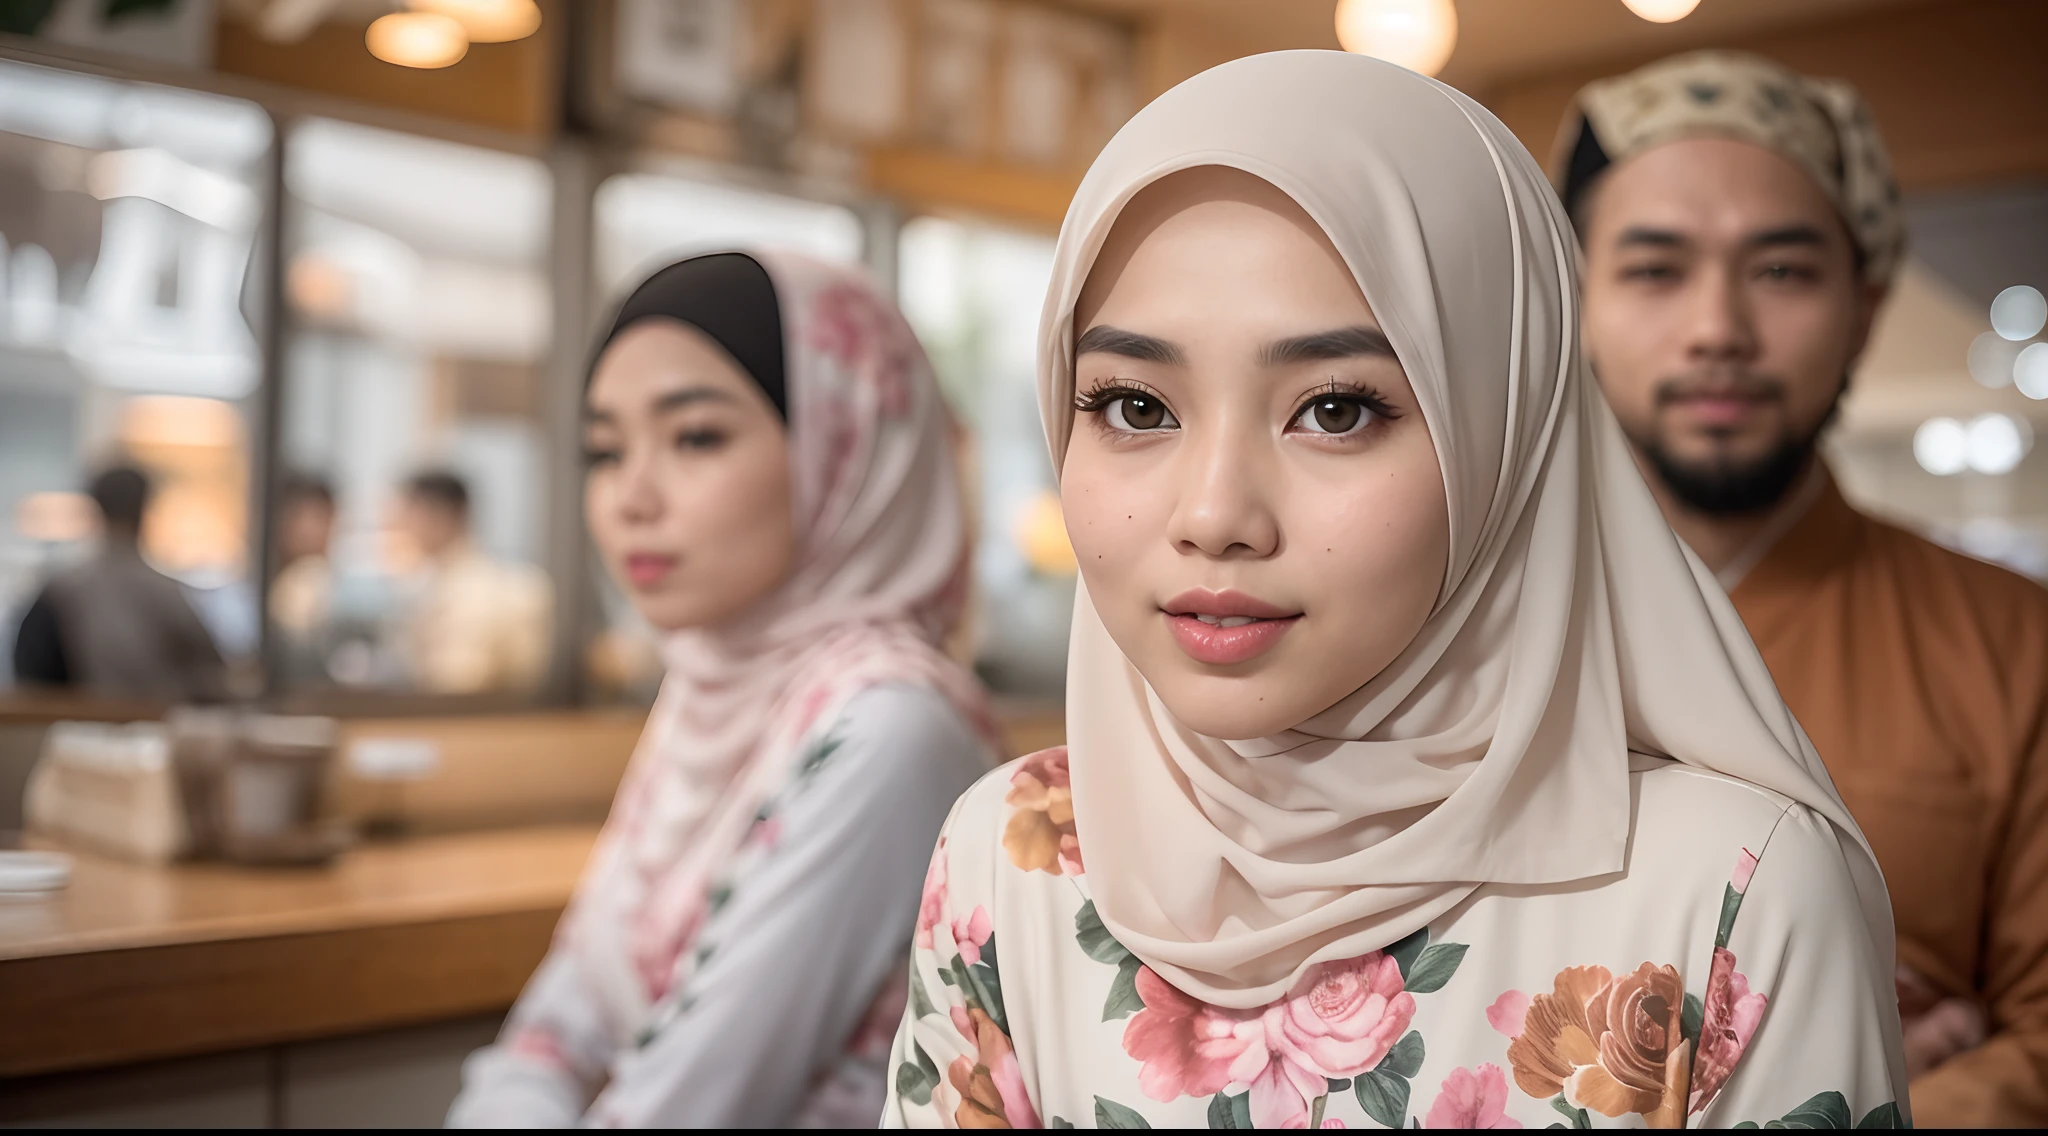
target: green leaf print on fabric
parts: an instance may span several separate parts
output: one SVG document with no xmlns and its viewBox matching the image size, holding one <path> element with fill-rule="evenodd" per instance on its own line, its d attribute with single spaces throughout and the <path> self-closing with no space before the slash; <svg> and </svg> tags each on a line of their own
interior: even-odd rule
<svg viewBox="0 0 2048 1136">
<path fill-rule="evenodd" d="M 1573 1107 L 1562 1094 L 1550 1100 L 1552 1107 L 1567 1118 L 1570 1124 L 1558 1123 L 1548 1126 L 1552 1128 L 1590 1129 L 1591 1125 L 1589 1115 L 1585 1109 Z"/>
<path fill-rule="evenodd" d="M 1426 1050 L 1422 1036 L 1419 1031 L 1412 1030 L 1394 1045 L 1377 1067 L 1406 1079 L 1412 1079 L 1418 1074 L 1425 1059 Z"/>
<path fill-rule="evenodd" d="M 1681 1014 L 1681 1033 L 1686 1040 L 1692 1043 L 1696 1052 L 1703 1027 L 1705 1014 L 1704 1004 L 1699 997 L 1688 992 L 1684 997 Z"/>
<path fill-rule="evenodd" d="M 1091 899 L 1084 902 L 1074 918 L 1077 942 L 1088 956 L 1096 961 L 1113 965 L 1121 965 L 1132 954 L 1109 933 L 1100 918 Z"/>
<path fill-rule="evenodd" d="M 1450 981 L 1468 949 L 1464 944 L 1445 943 L 1427 946 L 1418 956 L 1411 968 L 1404 970 L 1405 989 L 1412 994 L 1434 993 Z"/>
<path fill-rule="evenodd" d="M 834 753 L 842 744 L 842 739 L 836 735 L 824 738 L 807 753 L 797 772 L 797 779 L 808 778 L 825 765 Z"/>
<path fill-rule="evenodd" d="M 1208 1109 L 1208 1127 L 1212 1130 L 1249 1130 L 1254 1128 L 1250 1117 L 1249 1093 L 1241 1093 L 1233 1096 L 1220 1092 L 1211 1097 Z"/>
<path fill-rule="evenodd" d="M 1425 926 L 1386 949 L 1386 953 L 1394 957 L 1400 969 L 1405 984 L 1415 963 L 1427 946 L 1429 938 L 1428 930 Z"/>
<path fill-rule="evenodd" d="M 1102 1021 L 1120 1020 L 1145 1008 L 1145 1003 L 1137 988 L 1137 974 L 1144 964 L 1135 956 L 1126 956 L 1121 963 L 1104 1004 Z"/>
<path fill-rule="evenodd" d="M 1411 1030 L 1395 1044 L 1372 1070 L 1356 1078 L 1350 1085 L 1360 1105 L 1372 1119 L 1391 1129 L 1403 1127 L 1412 1090 L 1411 1079 L 1418 1074 L 1425 1059 L 1426 1050 L 1420 1031 Z M 1345 1086 L 1334 1081 L 1330 1083 L 1330 1091 L 1338 1091 Z"/>
<path fill-rule="evenodd" d="M 718 914 L 730 901 L 734 893 L 734 888 L 731 882 L 727 879 L 711 890 L 707 898 L 707 916 Z"/>
<path fill-rule="evenodd" d="M 920 1046 L 913 1043 L 914 1062 L 905 1062 L 899 1065 L 895 1079 L 896 1089 L 899 1095 L 921 1106 L 930 1105 L 933 1090 L 941 1080 L 936 1065 Z"/>
<path fill-rule="evenodd" d="M 996 942 L 993 933 L 979 949 L 981 961 L 970 964 L 958 954 L 939 971 L 944 982 L 959 989 L 968 1007 L 983 1009 L 1005 1034 L 1009 1033 L 996 963 Z"/>
<path fill-rule="evenodd" d="M 1119 967 L 1105 1001 L 1101 1021 L 1122 1020 L 1146 1006 L 1137 990 L 1136 978 L 1142 962 L 1111 935 L 1102 922 L 1093 903 L 1091 899 L 1083 903 L 1074 918 L 1076 942 L 1092 960 Z"/>
<path fill-rule="evenodd" d="M 1095 1101 L 1095 1114 L 1096 1126 L 1100 1129 L 1148 1129 L 1152 1127 L 1142 1115 L 1127 1106 L 1096 1096 Z"/>
<path fill-rule="evenodd" d="M 908 964 L 910 968 L 909 999 L 913 1019 L 920 1019 L 938 1012 L 917 969 L 917 961 L 913 950 Z"/>
<path fill-rule="evenodd" d="M 1779 1119 L 1766 1122 L 1761 1126 L 1750 1120 L 1733 1126 L 1739 1129 L 1845 1129 L 1851 1128 L 1851 1110 L 1845 1096 L 1837 1091 L 1830 1090 L 1816 1094 Z M 1854 1125 L 1859 1129 L 1879 1129 L 1908 1127 L 1902 1121 L 1895 1102 L 1886 1102 L 1873 1109 Z"/>
<path fill-rule="evenodd" d="M 1076 1129 L 1076 1125 L 1071 1121 L 1059 1116 L 1053 1116 L 1047 1124 L 1048 1129 L 1071 1130 Z"/>
<path fill-rule="evenodd" d="M 1384 1061 L 1381 1066 L 1359 1077 L 1353 1083 L 1354 1094 L 1361 1107 L 1371 1118 L 1387 1128 L 1400 1128 L 1405 1127 L 1411 1088 L 1408 1078 L 1384 1069 Z"/>
<path fill-rule="evenodd" d="M 1727 944 L 1743 898 L 1743 893 L 1737 890 L 1732 884 L 1727 884 L 1725 888 L 1715 942 L 1716 947 L 1725 948 Z"/>
</svg>

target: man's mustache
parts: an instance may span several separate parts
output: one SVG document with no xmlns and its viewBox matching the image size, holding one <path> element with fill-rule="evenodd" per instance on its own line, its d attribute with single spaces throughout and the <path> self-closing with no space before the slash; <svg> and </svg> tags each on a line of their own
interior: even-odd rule
<svg viewBox="0 0 2048 1136">
<path fill-rule="evenodd" d="M 1743 372 L 1725 372 L 1675 377 L 1660 381 L 1655 388 L 1655 404 L 1660 409 L 1682 402 L 1703 398 L 1735 399 L 1758 402 L 1781 401 L 1785 398 L 1786 384 L 1780 379 Z"/>
</svg>

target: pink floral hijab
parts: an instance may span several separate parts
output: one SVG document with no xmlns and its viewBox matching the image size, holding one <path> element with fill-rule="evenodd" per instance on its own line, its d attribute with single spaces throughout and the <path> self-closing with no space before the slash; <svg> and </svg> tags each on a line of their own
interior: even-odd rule
<svg viewBox="0 0 2048 1136">
<path fill-rule="evenodd" d="M 858 693 L 879 685 L 909 683 L 943 692 L 986 737 L 993 734 L 978 684 L 937 647 L 959 620 L 968 585 L 970 544 L 947 412 L 925 355 L 907 323 L 863 272 L 784 253 L 753 253 L 771 280 L 781 319 L 784 395 L 800 546 L 792 575 L 739 625 L 671 634 L 662 647 L 668 673 L 561 933 L 600 994 L 614 1035 L 630 1039 L 646 1025 L 655 1004 L 689 977 L 691 942 L 705 915 L 708 893 L 746 843 L 760 807 L 791 775 L 805 741 Z"/>
</svg>

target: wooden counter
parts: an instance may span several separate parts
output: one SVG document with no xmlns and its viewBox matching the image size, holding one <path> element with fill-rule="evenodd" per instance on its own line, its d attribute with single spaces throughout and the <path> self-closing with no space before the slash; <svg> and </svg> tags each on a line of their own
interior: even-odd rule
<svg viewBox="0 0 2048 1136">
<path fill-rule="evenodd" d="M 321 869 L 253 869 L 207 864 L 144 867 L 78 853 L 70 888 L 48 899 L 0 899 L 0 1068 L 0 1077 L 79 1069 L 364 1031 L 506 1008 L 539 961 L 596 834 L 596 826 L 555 826 L 418 838 L 391 844 L 361 846 Z"/>
</svg>

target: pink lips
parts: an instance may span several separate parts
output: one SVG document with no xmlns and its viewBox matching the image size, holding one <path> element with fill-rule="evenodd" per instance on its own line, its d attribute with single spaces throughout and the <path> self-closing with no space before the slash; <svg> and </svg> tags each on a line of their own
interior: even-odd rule
<svg viewBox="0 0 2048 1136">
<path fill-rule="evenodd" d="M 644 553 L 635 553 L 624 556 L 622 566 L 626 577 L 633 586 L 644 590 L 657 584 L 675 568 L 679 558 L 671 555 Z"/>
<path fill-rule="evenodd" d="M 1232 589 L 1214 593 L 1206 589 L 1189 589 L 1161 605 L 1174 639 L 1184 652 L 1200 663 L 1223 666 L 1249 661 L 1269 651 L 1302 616 L 1298 611 L 1291 612 Z M 1200 616 L 1251 620 L 1228 627 L 1202 620 Z"/>
</svg>

